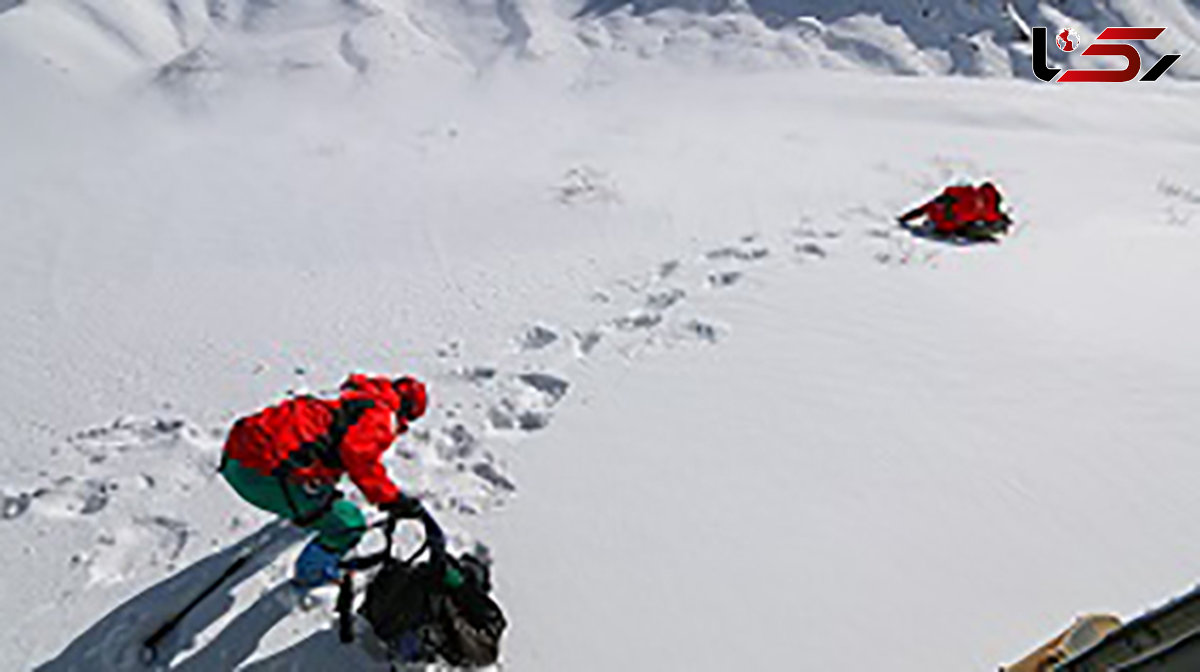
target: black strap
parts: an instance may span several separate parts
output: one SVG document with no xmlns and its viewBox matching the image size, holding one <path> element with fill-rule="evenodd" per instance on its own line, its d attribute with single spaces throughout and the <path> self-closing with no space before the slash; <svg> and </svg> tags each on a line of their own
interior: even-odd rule
<svg viewBox="0 0 1200 672">
<path fill-rule="evenodd" d="M 332 469 L 340 469 L 344 466 L 341 458 L 340 449 L 345 436 L 351 427 L 358 422 L 363 413 L 375 405 L 374 400 L 358 398 L 341 401 L 337 407 L 331 409 L 332 419 L 326 433 L 302 444 L 288 455 L 287 459 L 279 465 L 278 471 L 286 474 L 295 469 L 305 468 L 317 463 Z"/>
</svg>

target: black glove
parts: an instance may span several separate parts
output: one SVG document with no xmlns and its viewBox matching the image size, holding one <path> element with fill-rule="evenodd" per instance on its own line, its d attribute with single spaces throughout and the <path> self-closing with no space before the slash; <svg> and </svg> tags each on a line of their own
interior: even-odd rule
<svg viewBox="0 0 1200 672">
<path fill-rule="evenodd" d="M 379 505 L 380 509 L 399 519 L 421 519 L 427 516 L 425 508 L 419 499 L 401 493 L 392 501 Z"/>
</svg>

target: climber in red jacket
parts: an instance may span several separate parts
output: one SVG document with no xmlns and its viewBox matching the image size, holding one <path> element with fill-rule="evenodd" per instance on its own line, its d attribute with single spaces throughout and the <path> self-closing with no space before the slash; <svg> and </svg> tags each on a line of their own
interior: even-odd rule
<svg viewBox="0 0 1200 672">
<path fill-rule="evenodd" d="M 371 503 L 401 518 L 419 518 L 426 515 L 422 502 L 401 492 L 388 476 L 380 457 L 408 427 L 425 413 L 427 402 L 425 385 L 411 377 L 392 379 L 355 374 L 346 379 L 336 400 L 301 395 L 236 421 L 226 441 L 220 472 L 242 498 L 261 509 L 286 517 L 296 524 L 319 532 L 297 559 L 295 583 L 313 587 L 336 579 L 339 558 L 358 543 L 365 530 L 365 517 L 356 505 L 342 498 L 336 484 L 345 473 Z"/>
<path fill-rule="evenodd" d="M 1002 197 L 992 182 L 985 182 L 978 187 L 967 185 L 947 187 L 941 194 L 929 202 L 910 211 L 899 218 L 902 224 L 924 217 L 932 226 L 931 233 L 943 237 L 960 237 L 970 239 L 994 239 L 994 234 L 1007 232 L 1010 220 L 1000 209 Z"/>
</svg>

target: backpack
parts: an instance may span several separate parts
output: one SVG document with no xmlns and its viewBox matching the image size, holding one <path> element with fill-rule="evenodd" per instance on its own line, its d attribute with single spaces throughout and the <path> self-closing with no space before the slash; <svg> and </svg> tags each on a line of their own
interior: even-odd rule
<svg viewBox="0 0 1200 672">
<path fill-rule="evenodd" d="M 374 576 L 367 587 L 365 599 L 359 611 L 393 655 L 404 662 L 429 663 L 441 660 L 455 667 L 474 668 L 495 664 L 499 656 L 500 640 L 507 624 L 501 609 L 490 596 L 491 586 L 488 565 L 469 554 L 456 557 L 447 555 L 413 565 L 401 562 L 389 562 Z"/>
<path fill-rule="evenodd" d="M 307 395 L 286 400 L 238 420 L 233 427 L 226 442 L 225 453 L 245 466 L 264 473 L 272 473 L 282 465 L 289 471 L 306 469 L 318 463 L 329 468 L 341 468 L 340 445 L 347 431 L 375 403 L 368 399 L 342 399 L 325 401 Z"/>
</svg>

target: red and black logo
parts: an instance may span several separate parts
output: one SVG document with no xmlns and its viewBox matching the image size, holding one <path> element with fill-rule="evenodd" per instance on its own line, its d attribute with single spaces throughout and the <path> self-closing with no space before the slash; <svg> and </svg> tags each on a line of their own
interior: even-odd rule
<svg viewBox="0 0 1200 672">
<path fill-rule="evenodd" d="M 1059 68 L 1052 68 L 1047 65 L 1048 33 L 1046 27 L 1034 27 L 1033 32 L 1033 47 L 1032 66 L 1035 76 L 1046 82 L 1055 81 L 1056 75 L 1058 82 L 1126 82 L 1134 80 L 1141 71 L 1141 55 L 1134 46 L 1118 42 L 1139 41 L 1152 41 L 1164 32 L 1166 28 L 1136 27 L 1108 27 L 1097 36 L 1096 42 L 1106 41 L 1118 43 L 1106 44 L 1093 43 L 1081 52 L 1081 56 L 1122 56 L 1127 62 L 1125 69 L 1069 69 L 1064 72 Z M 1165 54 L 1138 81 L 1156 81 L 1180 58 L 1181 54 Z M 1070 28 L 1056 34 L 1056 40 L 1063 51 L 1074 51 L 1078 45 Z"/>
</svg>

